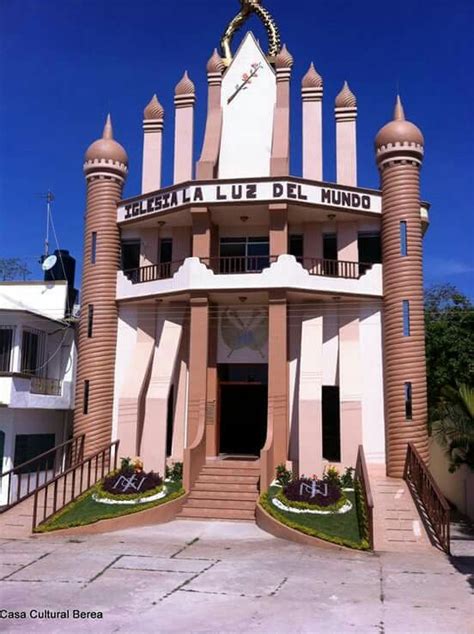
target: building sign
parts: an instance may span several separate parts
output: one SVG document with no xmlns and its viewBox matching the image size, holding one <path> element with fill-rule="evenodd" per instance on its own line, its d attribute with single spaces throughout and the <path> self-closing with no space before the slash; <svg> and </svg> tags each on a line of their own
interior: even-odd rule
<svg viewBox="0 0 474 634">
<path fill-rule="evenodd" d="M 246 181 L 228 183 L 222 182 L 176 186 L 130 202 L 126 202 L 118 208 L 118 222 L 128 221 L 152 214 L 162 213 L 193 205 L 222 205 L 248 202 L 285 203 L 295 203 L 328 207 L 343 211 L 358 211 L 381 214 L 381 196 L 360 191 L 347 190 L 340 188 L 306 183 L 289 180 L 269 180 L 256 182 Z"/>
</svg>

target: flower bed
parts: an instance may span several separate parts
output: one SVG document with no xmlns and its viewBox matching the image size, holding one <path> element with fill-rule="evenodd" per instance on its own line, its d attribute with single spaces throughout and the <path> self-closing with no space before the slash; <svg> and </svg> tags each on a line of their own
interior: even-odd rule
<svg viewBox="0 0 474 634">
<path fill-rule="evenodd" d="M 181 478 L 182 468 L 181 463 L 175 463 L 168 474 L 165 487 L 162 477 L 158 473 L 144 471 L 142 461 L 138 459 L 122 458 L 120 468 L 107 476 L 73 502 L 66 506 L 38 527 L 35 532 L 43 532 L 91 524 L 101 520 L 114 518 L 119 516 L 146 510 L 171 501 L 184 495 Z"/>
<path fill-rule="evenodd" d="M 266 512 L 279 522 L 291 528 L 311 536 L 340 545 L 356 549 L 367 550 L 369 546 L 360 528 L 359 515 L 358 492 L 353 489 L 352 472 L 349 468 L 341 477 L 334 468 L 328 468 L 321 479 L 303 477 L 295 479 L 291 473 L 280 467 L 277 476 L 278 485 L 270 487 L 267 493 L 263 493 L 260 499 L 260 504 Z"/>
</svg>

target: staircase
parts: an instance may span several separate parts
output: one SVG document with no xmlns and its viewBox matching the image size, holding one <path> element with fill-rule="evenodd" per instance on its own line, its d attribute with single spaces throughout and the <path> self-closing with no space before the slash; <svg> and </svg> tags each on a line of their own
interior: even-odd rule
<svg viewBox="0 0 474 634">
<path fill-rule="evenodd" d="M 260 473 L 259 461 L 227 460 L 208 460 L 202 470 L 177 519 L 223 520 L 254 521 L 255 517 L 255 509 L 258 496 L 258 485 Z"/>
</svg>

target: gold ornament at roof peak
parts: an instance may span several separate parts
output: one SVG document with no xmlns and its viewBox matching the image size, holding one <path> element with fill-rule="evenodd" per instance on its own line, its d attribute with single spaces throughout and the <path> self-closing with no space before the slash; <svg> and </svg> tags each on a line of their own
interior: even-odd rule
<svg viewBox="0 0 474 634">
<path fill-rule="evenodd" d="M 267 56 L 272 60 L 281 51 L 281 42 L 279 30 L 269 11 L 262 6 L 262 0 L 240 0 L 241 5 L 241 9 L 237 15 L 231 20 L 221 40 L 221 49 L 223 62 L 228 67 L 232 61 L 233 57 L 231 49 L 232 40 L 235 34 L 250 17 L 253 14 L 260 18 L 267 32 L 268 38 L 268 51 Z"/>
</svg>

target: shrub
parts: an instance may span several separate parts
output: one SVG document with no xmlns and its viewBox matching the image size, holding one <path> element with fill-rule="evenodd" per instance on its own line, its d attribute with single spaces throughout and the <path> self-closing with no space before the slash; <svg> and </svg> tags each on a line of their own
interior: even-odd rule
<svg viewBox="0 0 474 634">
<path fill-rule="evenodd" d="M 166 465 L 166 478 L 174 482 L 181 481 L 183 477 L 183 462 L 176 462 L 170 467 Z"/>
<path fill-rule="evenodd" d="M 323 481 L 331 485 L 340 487 L 341 483 L 339 473 L 336 467 L 328 465 L 325 469 L 323 476 Z"/>
<path fill-rule="evenodd" d="M 338 503 L 341 499 L 342 493 L 339 485 L 327 482 L 327 495 L 325 496 L 319 493 L 312 497 L 311 494 L 311 488 L 314 481 L 308 478 L 300 478 L 290 481 L 284 488 L 284 495 L 288 501 L 295 502 L 304 503 L 310 507 L 319 507 L 321 508 L 332 507 Z M 302 485 L 308 485 L 303 488 Z"/>
<path fill-rule="evenodd" d="M 287 470 L 285 464 L 279 464 L 276 469 L 276 479 L 278 483 L 282 486 L 286 486 L 292 479 L 293 475 L 291 471 Z"/>
<path fill-rule="evenodd" d="M 354 484 L 354 480 L 353 476 L 354 472 L 354 468 L 352 467 L 347 467 L 345 470 L 344 474 L 340 477 L 340 483 L 343 489 L 344 488 L 353 488 Z"/>
</svg>

